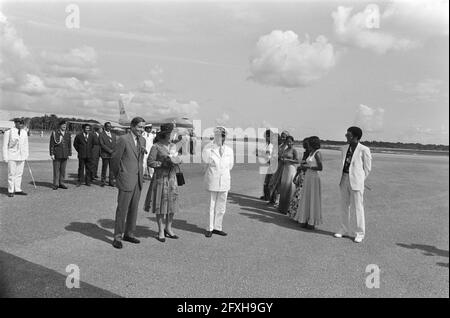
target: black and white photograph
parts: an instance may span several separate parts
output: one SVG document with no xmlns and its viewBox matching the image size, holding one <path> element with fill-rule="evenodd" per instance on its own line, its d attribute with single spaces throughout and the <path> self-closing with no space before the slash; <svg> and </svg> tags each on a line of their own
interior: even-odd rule
<svg viewBox="0 0 450 318">
<path fill-rule="evenodd" d="M 0 298 L 144 298 L 155 304 L 166 299 L 166 314 L 195 313 L 204 316 L 221 313 L 282 313 L 279 301 L 325 298 L 449 298 L 449 0 L 239 0 L 67 0 L 0 0 Z M 300 310 L 299 302 L 285 305 Z"/>
</svg>

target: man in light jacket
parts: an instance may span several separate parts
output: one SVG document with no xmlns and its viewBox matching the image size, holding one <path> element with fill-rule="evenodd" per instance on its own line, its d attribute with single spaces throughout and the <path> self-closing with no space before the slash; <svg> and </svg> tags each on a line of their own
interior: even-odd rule
<svg viewBox="0 0 450 318">
<path fill-rule="evenodd" d="M 371 161 L 372 159 L 370 149 L 359 142 L 362 136 L 362 130 L 358 127 L 350 127 L 347 131 L 346 136 L 348 145 L 342 148 L 342 175 L 340 183 L 341 201 L 342 214 L 341 215 L 341 228 L 339 232 L 335 234 L 335 237 L 340 238 L 344 236 L 350 236 L 355 235 L 354 242 L 361 243 L 365 236 L 365 223 L 363 199 L 365 184 L 365 180 L 368 176 L 371 170 Z M 351 215 L 356 216 L 356 228 L 354 232 L 350 225 Z"/>
<path fill-rule="evenodd" d="M 222 223 L 226 208 L 227 195 L 231 185 L 231 178 L 230 171 L 233 167 L 234 161 L 234 154 L 232 148 L 224 144 L 226 136 L 226 128 L 219 126 L 215 128 L 214 135 L 214 141 L 210 144 L 206 146 L 202 153 L 203 160 L 207 165 L 207 169 L 205 175 L 205 182 L 207 189 L 210 193 L 210 201 L 209 224 L 205 236 L 209 238 L 214 234 L 225 236 L 228 234 L 222 230 Z"/>
<path fill-rule="evenodd" d="M 15 119 L 14 122 L 15 126 L 4 133 L 3 146 L 3 159 L 8 165 L 8 197 L 14 197 L 14 194 L 21 195 L 28 195 L 22 191 L 21 186 L 24 165 L 29 155 L 28 132 L 25 128 L 24 121 L 23 119 Z"/>
</svg>

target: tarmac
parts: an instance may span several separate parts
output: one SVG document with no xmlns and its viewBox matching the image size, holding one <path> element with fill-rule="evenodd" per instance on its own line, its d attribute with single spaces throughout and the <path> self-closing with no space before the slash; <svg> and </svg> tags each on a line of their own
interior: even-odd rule
<svg viewBox="0 0 450 318">
<path fill-rule="evenodd" d="M 323 209 L 324 224 L 315 231 L 306 230 L 259 199 L 262 193 L 263 176 L 258 173 L 257 164 L 237 164 L 232 171 L 232 184 L 224 220 L 224 229 L 230 235 L 205 238 L 204 233 L 208 218 L 209 196 L 203 185 L 203 166 L 199 164 L 184 164 L 183 170 L 187 184 L 181 188 L 181 212 L 175 216 L 174 231 L 181 238 L 163 243 L 156 240 L 157 228 L 154 215 L 144 212 L 142 207 L 149 183 L 145 183 L 141 198 L 136 235 L 142 242 L 136 245 L 125 242 L 122 251 L 111 246 L 118 189 L 99 185 L 75 187 L 77 161 L 72 158 L 67 166 L 69 190 L 51 190 L 52 169 L 50 160 L 30 161 L 37 188 L 33 186 L 28 169 L 24 170 L 23 189 L 30 195 L 7 198 L 7 164 L 0 163 L 0 267 L 0 291 L 4 297 L 221 297 L 449 297 L 449 186 L 449 157 L 410 157 L 398 159 L 393 155 L 374 155 L 374 169 L 369 181 L 372 190 L 365 193 L 367 237 L 360 245 L 349 239 L 335 239 L 332 234 L 339 228 L 339 157 L 337 152 L 324 152 L 325 169 L 322 173 Z M 80 270 L 80 288 L 66 288 L 67 267 L 74 263 Z M 374 266 L 380 270 L 378 289 L 366 284 Z"/>
</svg>

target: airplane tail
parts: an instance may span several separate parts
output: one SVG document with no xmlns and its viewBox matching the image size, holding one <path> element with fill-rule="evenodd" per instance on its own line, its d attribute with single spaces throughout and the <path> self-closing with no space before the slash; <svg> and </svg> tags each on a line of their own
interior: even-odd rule
<svg viewBox="0 0 450 318">
<path fill-rule="evenodd" d="M 128 94 L 120 94 L 119 103 L 119 123 L 123 123 L 125 124 L 129 122 L 130 120 L 126 112 L 126 106 L 130 105 L 131 99 L 135 96 L 131 93 Z"/>
</svg>

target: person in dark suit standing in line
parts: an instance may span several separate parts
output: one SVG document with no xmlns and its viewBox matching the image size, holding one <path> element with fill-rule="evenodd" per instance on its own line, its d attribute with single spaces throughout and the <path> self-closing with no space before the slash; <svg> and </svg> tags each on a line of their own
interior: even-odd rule
<svg viewBox="0 0 450 318">
<path fill-rule="evenodd" d="M 93 134 L 94 138 L 93 155 L 93 169 L 92 173 L 93 175 L 93 179 L 98 179 L 98 168 L 101 152 L 101 147 L 99 141 L 99 137 L 101 132 L 101 128 L 96 126 L 95 125 Z"/>
<path fill-rule="evenodd" d="M 74 142 L 74 147 L 78 153 L 79 166 L 78 171 L 78 182 L 77 186 L 80 186 L 84 179 L 86 185 L 90 187 L 92 179 L 93 161 L 93 149 L 95 141 L 95 138 L 91 132 L 91 124 L 83 124 L 82 129 L 83 131 L 76 135 Z"/>
<path fill-rule="evenodd" d="M 116 146 L 116 135 L 111 132 L 111 123 L 107 121 L 104 125 L 104 130 L 100 133 L 99 140 L 101 151 L 100 155 L 102 159 L 101 185 L 103 188 L 106 184 L 106 173 L 109 166 L 109 186 L 114 186 L 114 178 L 111 167 L 111 158 L 114 150 Z"/>
<path fill-rule="evenodd" d="M 68 157 L 72 156 L 72 147 L 71 136 L 70 132 L 66 131 L 67 125 L 66 120 L 61 120 L 58 124 L 58 129 L 52 132 L 50 139 L 49 148 L 50 156 L 53 162 L 53 190 L 57 190 L 59 188 L 64 189 L 68 189 L 64 183 L 65 174 Z"/>
<path fill-rule="evenodd" d="M 136 224 L 137 214 L 140 197 L 143 184 L 143 160 L 146 148 L 146 142 L 142 135 L 146 121 L 140 117 L 136 117 L 132 119 L 130 127 L 131 132 L 118 138 L 116 147 L 112 155 L 111 162 L 111 168 L 116 181 L 116 185 L 119 189 L 118 196 L 118 202 L 115 219 L 114 239 L 112 245 L 119 249 L 123 247 L 122 242 L 122 235 L 124 240 L 136 244 L 141 243 L 134 235 Z"/>
</svg>

